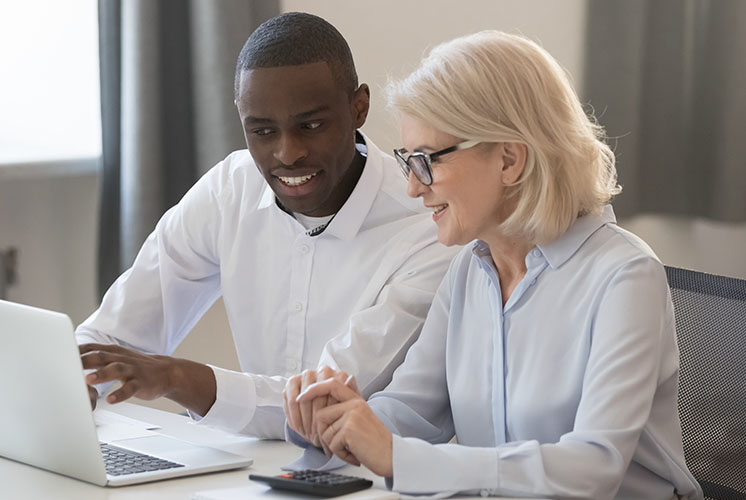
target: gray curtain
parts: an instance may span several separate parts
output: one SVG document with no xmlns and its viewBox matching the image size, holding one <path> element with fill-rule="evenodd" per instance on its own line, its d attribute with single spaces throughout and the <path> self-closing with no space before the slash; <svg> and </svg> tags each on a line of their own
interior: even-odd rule
<svg viewBox="0 0 746 500">
<path fill-rule="evenodd" d="M 246 147 L 233 102 L 233 78 L 237 56 L 247 37 L 261 22 L 280 13 L 277 1 L 220 0 L 99 0 L 103 160 L 98 263 L 98 288 L 101 295 L 124 269 L 131 265 L 139 248 L 162 214 L 177 202 L 201 174 L 232 151 Z"/>
<path fill-rule="evenodd" d="M 746 214 L 746 0 L 634 0 L 614 1 L 589 0 L 584 91 L 584 100 L 590 103 L 609 136 L 618 158 L 619 178 L 624 190 L 615 202 L 617 214 L 658 213 L 704 217 L 724 221 L 745 221 Z"/>
</svg>

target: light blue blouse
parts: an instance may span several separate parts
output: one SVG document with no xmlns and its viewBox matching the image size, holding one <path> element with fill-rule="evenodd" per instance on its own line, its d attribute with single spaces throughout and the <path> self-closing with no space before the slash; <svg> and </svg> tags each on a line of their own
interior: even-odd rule
<svg viewBox="0 0 746 500">
<path fill-rule="evenodd" d="M 615 499 L 670 499 L 675 494 L 701 499 L 701 490 L 685 466 L 677 407 L 678 359 L 672 305 L 663 267 L 651 249 L 636 236 L 618 227 L 610 205 L 601 216 L 580 217 L 558 241 L 535 248 L 526 256 L 527 272 L 503 308 L 498 275 L 487 245 L 479 240 L 468 246 L 455 258 L 437 293 L 420 336 L 388 387 L 370 398 L 371 407 L 393 433 L 393 476 L 388 482 L 396 490 L 409 493 L 464 492 L 497 495 Z M 455 434 L 458 444 L 448 443 Z"/>
</svg>

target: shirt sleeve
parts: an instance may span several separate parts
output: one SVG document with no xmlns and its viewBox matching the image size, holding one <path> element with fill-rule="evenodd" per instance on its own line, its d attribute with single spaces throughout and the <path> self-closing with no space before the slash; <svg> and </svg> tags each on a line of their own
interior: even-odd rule
<svg viewBox="0 0 746 500">
<path fill-rule="evenodd" d="M 285 439 L 285 421 L 282 392 L 287 381 L 287 377 L 256 374 L 234 371 L 211 366 L 215 376 L 217 385 L 216 401 L 204 417 L 189 412 L 190 416 L 200 424 L 215 426 L 236 433 L 240 433 L 270 439 Z"/>
<path fill-rule="evenodd" d="M 403 360 L 407 350 L 418 337 L 437 287 L 453 255 L 459 249 L 449 249 L 437 243 L 432 226 L 422 224 L 420 233 L 411 233 L 407 241 L 416 240 L 417 244 L 407 244 L 406 252 L 394 245 L 391 252 L 399 255 L 388 260 L 392 267 L 382 267 L 383 284 L 372 304 L 359 308 L 350 318 L 348 331 L 329 341 L 322 352 L 318 367 L 327 365 L 354 375 L 364 398 L 383 388 L 391 379 L 393 371 Z M 213 367 L 218 385 L 217 401 L 200 422 L 237 432 L 272 439 L 285 439 L 285 418 L 283 408 L 283 393 L 288 377 L 233 372 Z"/>
<path fill-rule="evenodd" d="M 320 357 L 319 367 L 327 365 L 354 375 L 362 396 L 366 398 L 387 386 L 391 380 L 395 369 L 402 363 L 408 350 L 418 338 L 433 300 L 437 288 L 458 248 L 448 248 L 437 242 L 435 229 L 427 219 L 423 225 L 410 232 L 410 238 L 418 243 L 388 260 L 396 263 L 396 267 L 388 273 L 372 304 L 359 308 L 350 318 L 348 331 L 327 343 Z"/>
<path fill-rule="evenodd" d="M 431 444 L 432 415 L 440 412 L 429 404 L 427 396 L 394 396 L 396 402 L 376 411 L 394 422 L 394 429 L 401 430 L 404 419 L 406 436 L 394 439 L 392 488 L 405 493 L 425 493 L 455 491 L 498 495 L 589 498 L 613 498 L 623 479 L 650 413 L 655 394 L 661 384 L 675 383 L 677 367 L 672 306 L 662 264 L 650 258 L 640 258 L 625 265 L 616 272 L 600 295 L 591 332 L 592 344 L 584 378 L 582 394 L 573 429 L 554 443 L 540 443 L 532 440 L 506 443 L 492 448 L 469 447 L 456 444 Z M 422 393 L 441 388 L 431 384 L 420 389 Z M 409 369 L 408 359 L 401 371 L 402 378 Z M 381 394 L 380 400 L 391 399 L 387 391 Z M 418 409 L 418 399 L 427 403 Z"/>
<path fill-rule="evenodd" d="M 132 266 L 119 277 L 106 293 L 99 308 L 75 330 L 78 344 L 94 342 L 98 343 L 117 344 L 144 352 L 170 355 L 204 313 L 218 297 L 220 280 L 217 254 L 218 236 L 220 228 L 220 173 L 216 167 L 193 186 L 179 203 L 164 214 L 141 248 Z"/>
<path fill-rule="evenodd" d="M 446 341 L 450 295 L 450 272 L 439 286 L 419 339 L 410 349 L 403 364 L 397 369 L 390 384 L 384 391 L 375 394 L 368 400 L 371 408 L 391 432 L 399 436 L 414 437 L 433 443 L 447 442 L 454 435 L 454 427 L 448 394 L 448 388 L 446 376 Z"/>
</svg>

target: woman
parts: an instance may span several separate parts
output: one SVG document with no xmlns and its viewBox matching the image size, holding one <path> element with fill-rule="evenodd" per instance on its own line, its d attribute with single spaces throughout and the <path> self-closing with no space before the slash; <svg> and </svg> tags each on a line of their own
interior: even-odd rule
<svg viewBox="0 0 746 500">
<path fill-rule="evenodd" d="M 390 87 L 390 103 L 400 114 L 404 148 L 395 152 L 408 181 L 408 192 L 432 209 L 441 243 L 466 246 L 454 261 L 440 286 L 420 336 L 386 389 L 365 402 L 340 374 L 306 388 L 300 375 L 286 387 L 286 410 L 291 428 L 311 441 L 317 435 L 324 449 L 351 463 L 361 463 L 385 478 L 392 488 L 407 493 L 462 492 L 516 496 L 635 499 L 701 498 L 701 490 L 685 466 L 677 407 L 678 360 L 672 306 L 663 267 L 645 242 L 617 226 L 609 201 L 618 191 L 613 153 L 602 140 L 603 131 L 586 116 L 564 72 L 549 54 L 525 38 L 488 31 L 450 41 L 434 49 L 413 74 Z M 315 405 L 312 425 L 298 407 Z"/>
</svg>

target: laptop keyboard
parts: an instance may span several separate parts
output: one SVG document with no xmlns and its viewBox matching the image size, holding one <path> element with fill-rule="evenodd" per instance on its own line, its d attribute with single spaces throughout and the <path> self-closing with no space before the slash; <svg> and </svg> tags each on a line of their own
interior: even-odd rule
<svg viewBox="0 0 746 500">
<path fill-rule="evenodd" d="M 106 443 L 100 443 L 100 445 L 104 460 L 107 474 L 115 476 L 184 467 L 184 465 L 148 455 L 117 447 L 111 445 Z"/>
</svg>

